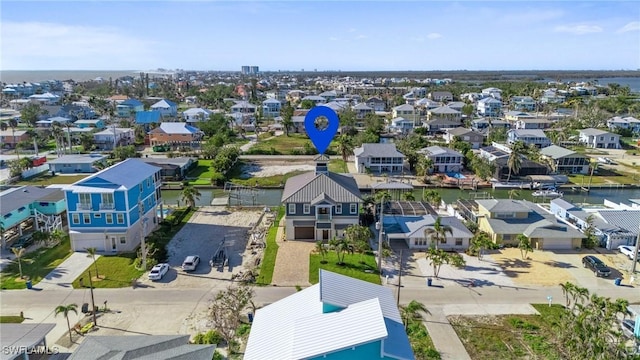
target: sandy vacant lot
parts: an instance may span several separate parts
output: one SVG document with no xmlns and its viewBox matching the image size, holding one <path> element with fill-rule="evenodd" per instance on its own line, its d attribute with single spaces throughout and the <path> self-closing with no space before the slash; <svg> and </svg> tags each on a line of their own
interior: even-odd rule
<svg viewBox="0 0 640 360">
<path fill-rule="evenodd" d="M 552 253 L 544 251 L 540 251 L 528 252 L 526 260 L 523 260 L 519 249 L 515 248 L 506 248 L 490 255 L 496 264 L 501 267 L 506 275 L 512 279 L 515 283 L 523 285 L 556 286 L 567 281 L 575 282 L 574 278 L 566 269 L 576 267 L 573 263 L 558 261 L 556 256 Z"/>
<path fill-rule="evenodd" d="M 262 164 L 258 165 L 258 164 L 253 163 L 248 165 L 243 166 L 242 171 L 242 178 L 259 177 L 267 177 L 276 175 L 280 175 L 295 171 L 312 171 L 316 168 L 313 165 L 302 163 L 290 165 Z"/>
</svg>

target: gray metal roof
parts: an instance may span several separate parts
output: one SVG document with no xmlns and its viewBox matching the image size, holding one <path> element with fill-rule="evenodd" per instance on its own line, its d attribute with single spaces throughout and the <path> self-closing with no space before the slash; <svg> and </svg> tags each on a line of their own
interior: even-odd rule
<svg viewBox="0 0 640 360">
<path fill-rule="evenodd" d="M 608 223 L 617 226 L 630 232 L 637 235 L 640 228 L 640 210 L 603 210 L 598 212 L 601 217 Z"/>
<path fill-rule="evenodd" d="M 32 348 L 41 343 L 49 332 L 55 328 L 56 324 L 39 323 L 29 324 L 24 324 L 4 323 L 2 326 L 2 330 L 0 333 L 0 344 L 6 349 L 21 349 Z M 11 360 L 20 357 L 20 354 L 3 351 L 0 354 L 0 359 L 5 360 Z"/>
<path fill-rule="evenodd" d="M 181 167 L 185 166 L 187 164 L 191 161 L 195 161 L 194 158 L 185 157 L 163 158 L 157 158 L 140 158 L 139 160 L 152 165 L 156 164 L 161 165 L 167 164 L 168 165 L 175 165 Z"/>
<path fill-rule="evenodd" d="M 456 136 L 472 136 L 483 137 L 485 136 L 481 134 L 470 129 L 462 127 L 456 127 L 458 128 L 449 129 L 446 131 L 450 134 Z"/>
<path fill-rule="evenodd" d="M 475 200 L 477 204 L 483 207 L 490 212 L 529 212 L 532 210 L 525 202 L 521 200 L 503 199 L 489 199 L 485 200 Z"/>
<path fill-rule="evenodd" d="M 106 159 L 106 155 L 96 154 L 73 154 L 71 155 L 65 155 L 59 158 L 53 160 L 47 162 L 50 164 L 93 164 L 94 162 L 101 161 Z"/>
<path fill-rule="evenodd" d="M 362 201 L 360 192 L 357 184 L 354 178 L 350 176 L 330 172 L 327 174 L 316 174 L 314 171 L 288 178 L 283 191 L 282 200 L 283 203 L 309 203 L 314 200 L 317 196 L 323 192 L 337 203 L 353 203 Z"/>
<path fill-rule="evenodd" d="M 575 209 L 576 207 L 577 206 L 561 198 L 557 198 L 552 200 L 551 199 L 551 203 L 556 205 L 561 208 L 565 210 Z"/>
<path fill-rule="evenodd" d="M 76 359 L 80 360 L 89 359 L 114 360 L 141 360 L 164 359 L 199 360 L 211 360 L 216 347 L 215 345 L 199 345 L 189 344 L 189 335 L 136 335 L 128 336 L 86 336 L 84 340 L 72 354 L 68 359 L 72 360 Z"/>
<path fill-rule="evenodd" d="M 540 150 L 540 154 L 546 156 L 550 157 L 554 159 L 558 159 L 569 156 L 576 157 L 585 157 L 585 156 L 574 151 L 555 145 L 551 145 Z"/>
<path fill-rule="evenodd" d="M 537 129 L 512 129 L 508 131 L 514 133 L 518 136 L 520 137 L 525 136 L 530 136 L 546 138 L 546 135 L 543 130 Z"/>
<path fill-rule="evenodd" d="M 582 134 L 589 136 L 595 136 L 607 134 L 611 134 L 608 132 L 603 130 L 592 128 L 588 128 L 578 131 Z"/>
<path fill-rule="evenodd" d="M 459 156 L 463 156 L 462 154 L 452 149 L 445 147 L 435 146 L 431 146 L 422 149 L 417 152 L 429 155 L 440 155 Z"/>
<path fill-rule="evenodd" d="M 13 188 L 0 192 L 0 214 L 3 216 L 14 210 L 22 207 L 26 207 L 35 201 L 47 199 L 47 201 L 58 201 L 64 199 L 64 194 L 60 188 L 43 188 L 32 186 L 23 186 L 18 188 Z"/>
<path fill-rule="evenodd" d="M 437 219 L 437 216 L 429 215 L 425 215 L 421 216 L 396 216 L 390 217 L 386 216 L 383 218 L 385 230 L 388 234 L 395 233 L 400 233 L 407 237 L 424 237 L 424 231 L 428 228 L 432 229 Z M 450 226 L 452 230 L 450 237 L 457 238 L 471 238 L 473 235 L 460 220 L 452 216 L 448 216 L 444 217 L 441 217 L 441 224 L 444 226 Z"/>
<path fill-rule="evenodd" d="M 404 158 L 404 155 L 397 150 L 395 144 L 391 143 L 364 143 L 361 147 L 354 149 L 355 156 L 362 157 L 400 157 Z"/>
</svg>

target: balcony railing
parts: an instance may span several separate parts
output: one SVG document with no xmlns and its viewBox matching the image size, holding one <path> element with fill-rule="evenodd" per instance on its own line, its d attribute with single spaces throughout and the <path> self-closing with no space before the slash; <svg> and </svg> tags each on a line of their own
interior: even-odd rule
<svg viewBox="0 0 640 360">
<path fill-rule="evenodd" d="M 114 203 L 100 203 L 100 209 L 103 210 L 113 210 L 115 206 L 114 207 Z"/>
<path fill-rule="evenodd" d="M 332 218 L 331 214 L 316 214 L 316 220 L 319 221 L 331 221 L 332 219 Z"/>
<path fill-rule="evenodd" d="M 92 208 L 92 207 L 91 203 L 78 203 L 77 206 L 78 209 L 83 210 L 91 210 Z"/>
</svg>

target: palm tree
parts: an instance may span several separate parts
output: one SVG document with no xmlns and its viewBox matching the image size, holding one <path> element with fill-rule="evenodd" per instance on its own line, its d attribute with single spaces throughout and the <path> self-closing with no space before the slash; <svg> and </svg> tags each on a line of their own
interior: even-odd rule
<svg viewBox="0 0 640 360">
<path fill-rule="evenodd" d="M 337 143 L 337 149 L 338 153 L 340 153 L 344 162 L 348 162 L 347 161 L 350 155 L 353 151 L 354 147 L 352 143 L 351 138 L 350 136 L 346 134 L 342 134 L 336 139 Z"/>
<path fill-rule="evenodd" d="M 424 231 L 425 238 L 435 238 L 435 249 L 438 250 L 438 243 L 442 240 L 446 240 L 446 233 L 453 235 L 453 230 L 451 226 L 447 225 L 443 225 L 441 222 L 442 218 L 438 216 L 432 228 L 427 227 Z"/>
<path fill-rule="evenodd" d="M 63 140 L 64 133 L 58 122 L 54 122 L 52 125 L 51 130 L 52 136 L 53 136 L 56 143 L 56 152 L 58 156 L 61 156 L 62 152 L 60 149 L 61 142 L 63 145 Z"/>
<path fill-rule="evenodd" d="M 282 109 L 282 125 L 284 129 L 285 133 L 288 138 L 289 135 L 289 130 L 293 125 L 292 116 L 293 118 L 294 109 L 288 102 Z"/>
<path fill-rule="evenodd" d="M 518 197 L 520 194 L 518 190 L 516 189 L 512 189 L 508 191 L 509 199 L 513 199 L 513 197 Z"/>
<path fill-rule="evenodd" d="M 569 297 L 575 290 L 575 285 L 570 282 L 567 281 L 566 283 L 560 284 L 563 294 L 565 297 L 565 308 L 567 308 L 568 310 L 569 304 Z"/>
<path fill-rule="evenodd" d="M 97 248 L 93 247 L 85 248 L 85 250 L 88 252 L 87 257 L 91 257 L 93 261 L 94 266 L 96 275 L 96 278 L 99 278 L 98 270 L 95 256 L 97 255 Z"/>
<path fill-rule="evenodd" d="M 18 126 L 18 124 L 17 119 L 13 118 L 7 121 L 8 128 L 9 127 L 11 127 L 12 133 L 12 140 L 16 153 L 18 160 L 20 159 L 20 156 L 17 144 L 15 137 L 15 131 Z"/>
<path fill-rule="evenodd" d="M 433 160 L 429 158 L 422 156 L 424 157 L 420 157 L 416 166 L 416 175 L 421 176 L 425 176 L 429 174 L 433 166 Z"/>
<path fill-rule="evenodd" d="M 181 193 L 181 200 L 188 204 L 190 207 L 195 208 L 196 201 L 200 199 L 201 194 L 197 189 L 190 185 L 186 185 L 188 186 L 185 186 Z"/>
<path fill-rule="evenodd" d="M 484 253 L 484 249 L 491 247 L 494 244 L 487 232 L 480 231 L 473 236 L 471 246 L 478 249 L 478 259 L 481 260 Z"/>
<path fill-rule="evenodd" d="M 19 265 L 19 273 L 21 280 L 23 277 L 23 276 L 21 264 L 21 259 L 26 252 L 26 248 L 22 247 L 18 248 L 14 247 L 11 249 L 14 254 Z"/>
<path fill-rule="evenodd" d="M 57 229 L 50 233 L 50 238 L 52 242 L 53 245 L 56 245 L 60 243 L 69 239 L 69 237 L 68 233 L 64 232 L 63 230 Z"/>
<path fill-rule="evenodd" d="M 400 311 L 403 322 L 406 330 L 409 324 L 413 320 L 420 320 L 422 317 L 419 312 L 424 312 L 428 314 L 431 314 L 425 305 L 413 299 L 410 303 L 405 306 L 400 306 Z"/>
<path fill-rule="evenodd" d="M 521 156 L 519 152 L 514 148 L 511 152 L 509 156 L 507 161 L 507 165 L 509 172 L 507 182 L 509 182 L 512 174 L 513 173 L 517 174 L 520 170 L 521 166 Z"/>
<path fill-rule="evenodd" d="M 33 241 L 37 243 L 41 243 L 43 246 L 47 246 L 51 237 L 49 232 L 39 230 L 34 232 L 33 231 L 32 237 Z"/>
<path fill-rule="evenodd" d="M 65 306 L 61 305 L 55 308 L 54 316 L 57 316 L 59 314 L 63 314 L 63 315 L 66 319 L 68 327 L 70 341 L 73 343 L 73 341 L 71 333 L 71 329 L 69 319 L 69 313 L 72 312 L 76 314 L 77 316 L 77 304 L 73 303 Z"/>
<path fill-rule="evenodd" d="M 318 240 L 316 243 L 316 251 L 320 254 L 322 258 L 321 263 L 325 263 L 325 257 L 327 253 L 327 250 L 323 241 L 322 240 Z"/>
<path fill-rule="evenodd" d="M 518 248 L 520 249 L 522 258 L 523 260 L 525 259 L 529 251 L 533 252 L 533 249 L 531 245 L 530 240 L 527 236 L 523 234 L 519 234 L 516 238 L 518 242 Z"/>
<path fill-rule="evenodd" d="M 589 164 L 591 169 L 589 179 L 588 189 L 589 187 L 589 190 L 592 182 L 592 178 L 594 173 L 597 169 L 599 164 L 595 159 L 591 158 L 589 158 Z"/>
<path fill-rule="evenodd" d="M 415 201 L 415 197 L 413 193 L 411 192 L 406 192 L 402 194 L 402 197 L 407 201 Z"/>
</svg>

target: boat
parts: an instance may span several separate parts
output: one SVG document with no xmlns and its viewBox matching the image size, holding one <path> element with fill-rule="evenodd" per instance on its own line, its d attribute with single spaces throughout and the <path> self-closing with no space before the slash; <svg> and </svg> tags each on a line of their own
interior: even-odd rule
<svg viewBox="0 0 640 360">
<path fill-rule="evenodd" d="M 532 196 L 536 197 L 555 198 L 563 197 L 563 192 L 561 192 L 555 189 L 549 189 L 545 190 L 539 190 L 532 192 Z"/>
</svg>

